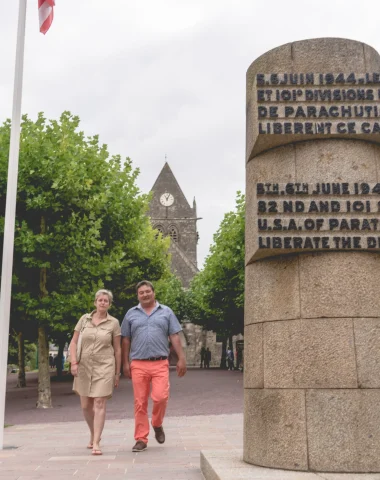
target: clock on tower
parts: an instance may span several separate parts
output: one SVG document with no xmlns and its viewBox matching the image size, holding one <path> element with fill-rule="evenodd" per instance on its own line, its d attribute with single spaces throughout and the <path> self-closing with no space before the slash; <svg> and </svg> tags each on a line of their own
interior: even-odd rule
<svg viewBox="0 0 380 480">
<path fill-rule="evenodd" d="M 167 207 L 171 206 L 174 202 L 174 198 L 172 194 L 167 192 L 166 192 L 160 196 L 160 202 L 163 206 L 167 206 Z"/>
</svg>

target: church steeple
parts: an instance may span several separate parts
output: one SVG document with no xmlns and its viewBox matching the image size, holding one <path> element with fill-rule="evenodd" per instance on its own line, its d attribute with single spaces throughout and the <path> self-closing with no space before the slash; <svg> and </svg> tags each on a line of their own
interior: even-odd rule
<svg viewBox="0 0 380 480">
<path fill-rule="evenodd" d="M 164 165 L 152 188 L 153 193 L 153 197 L 150 208 L 160 209 L 163 216 L 168 214 L 168 218 L 175 216 L 178 217 L 195 217 L 194 213 L 187 200 L 167 161 Z M 164 197 L 165 194 L 167 198 Z"/>
<path fill-rule="evenodd" d="M 193 208 L 195 216 L 196 216 L 196 201 L 194 196 L 193 201 Z"/>
<path fill-rule="evenodd" d="M 166 161 L 152 188 L 153 195 L 150 205 L 149 213 L 153 226 L 167 236 L 171 236 L 172 269 L 181 280 L 184 286 L 187 287 L 191 279 L 197 272 L 197 231 L 196 227 L 197 217 L 197 210 L 195 198 L 191 207 L 184 194 L 167 161 Z"/>
</svg>

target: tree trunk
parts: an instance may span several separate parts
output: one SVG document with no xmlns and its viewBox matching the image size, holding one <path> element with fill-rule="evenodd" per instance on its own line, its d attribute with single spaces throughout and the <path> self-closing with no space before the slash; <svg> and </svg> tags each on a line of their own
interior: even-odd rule
<svg viewBox="0 0 380 480">
<path fill-rule="evenodd" d="M 38 375 L 38 393 L 37 408 L 52 408 L 49 361 L 49 356 L 48 339 L 45 328 L 43 326 L 39 326 L 38 331 L 38 356 L 39 360 Z M 40 298 L 42 299 L 48 295 L 48 292 L 46 287 L 47 279 L 47 271 L 46 267 L 40 268 L 40 280 L 39 284 L 40 290 Z M 46 224 L 45 217 L 42 215 L 40 226 L 41 234 L 46 234 Z"/>
<path fill-rule="evenodd" d="M 38 329 L 38 356 L 39 360 L 38 379 L 38 393 L 37 408 L 52 408 L 51 394 L 50 377 L 49 364 L 48 355 L 49 357 L 48 340 L 45 328 L 40 326 Z"/>
<path fill-rule="evenodd" d="M 66 338 L 62 340 L 59 340 L 58 346 L 57 365 L 57 375 L 58 377 L 62 377 L 63 365 L 63 357 L 64 347 L 66 343 Z"/>
<path fill-rule="evenodd" d="M 24 339 L 23 332 L 19 332 L 17 336 L 18 346 L 18 365 L 19 369 L 18 376 L 18 380 L 17 387 L 22 388 L 26 387 L 25 365 L 25 358 Z"/>
<path fill-rule="evenodd" d="M 223 338 L 222 347 L 222 352 L 220 364 L 220 368 L 223 369 L 227 369 L 226 360 L 227 341 L 227 336 Z"/>
</svg>

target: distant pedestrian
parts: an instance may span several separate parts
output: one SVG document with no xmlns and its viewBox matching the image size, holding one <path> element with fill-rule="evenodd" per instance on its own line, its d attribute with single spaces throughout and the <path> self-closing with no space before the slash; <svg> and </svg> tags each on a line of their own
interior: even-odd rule
<svg viewBox="0 0 380 480">
<path fill-rule="evenodd" d="M 237 349 L 236 360 L 236 368 L 239 369 L 240 369 L 240 367 L 242 360 L 242 351 L 241 349 Z"/>
<path fill-rule="evenodd" d="M 202 346 L 200 354 L 201 359 L 200 364 L 200 368 L 201 368 L 205 367 L 206 351 L 205 347 L 203 346 Z"/>
<path fill-rule="evenodd" d="M 122 324 L 122 345 L 123 371 L 124 375 L 132 379 L 134 395 L 135 431 L 135 438 L 136 442 L 132 449 L 133 452 L 141 452 L 147 449 L 149 429 L 149 422 L 147 409 L 149 393 L 151 387 L 151 397 L 153 401 L 152 424 L 157 442 L 161 444 L 165 442 L 165 434 L 162 426 L 169 396 L 169 386 L 168 337 L 178 357 L 177 367 L 177 373 L 180 378 L 186 374 L 186 362 L 179 333 L 182 329 L 176 317 L 170 308 L 156 302 L 154 288 L 151 282 L 145 280 L 138 283 L 136 288 L 139 304 L 127 311 Z"/>
<path fill-rule="evenodd" d="M 56 368 L 57 368 L 58 364 L 58 356 L 56 353 L 53 358 L 53 367 Z"/>
<path fill-rule="evenodd" d="M 209 368 L 210 366 L 211 356 L 211 352 L 207 346 L 207 348 L 205 352 L 205 368 Z"/>
<path fill-rule="evenodd" d="M 234 368 L 234 355 L 232 349 L 229 348 L 227 351 L 227 356 L 228 370 L 233 370 Z"/>
<path fill-rule="evenodd" d="M 54 366 L 54 359 L 52 354 L 49 354 L 49 367 L 52 369 Z"/>
<path fill-rule="evenodd" d="M 120 324 L 118 320 L 108 314 L 108 310 L 112 303 L 113 296 L 110 291 L 102 289 L 96 292 L 94 304 L 96 308 L 92 313 L 83 315 L 76 325 L 72 341 L 70 345 L 71 372 L 74 377 L 73 390 L 79 395 L 84 416 L 90 430 L 90 441 L 87 448 L 92 449 L 92 455 L 103 455 L 99 444 L 104 426 L 106 411 L 106 402 L 112 395 L 114 387 L 118 387 L 121 364 Z M 77 362 L 77 342 L 81 331 L 82 333 L 82 344 L 80 360 Z"/>
</svg>

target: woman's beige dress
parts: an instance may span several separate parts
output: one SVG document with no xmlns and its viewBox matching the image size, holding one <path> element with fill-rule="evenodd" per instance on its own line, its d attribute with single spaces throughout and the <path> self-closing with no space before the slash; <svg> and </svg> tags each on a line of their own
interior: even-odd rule
<svg viewBox="0 0 380 480">
<path fill-rule="evenodd" d="M 82 320 L 85 326 L 82 335 L 82 344 L 80 361 L 78 367 L 78 376 L 74 378 L 73 390 L 80 396 L 95 397 L 105 397 L 110 398 L 113 394 L 115 371 L 115 359 L 113 345 L 113 338 L 121 335 L 119 321 L 115 318 L 107 314 L 107 318 L 96 326 L 92 322 L 92 315 L 96 312 L 92 312 L 81 317 L 74 330 L 81 332 Z"/>
</svg>

